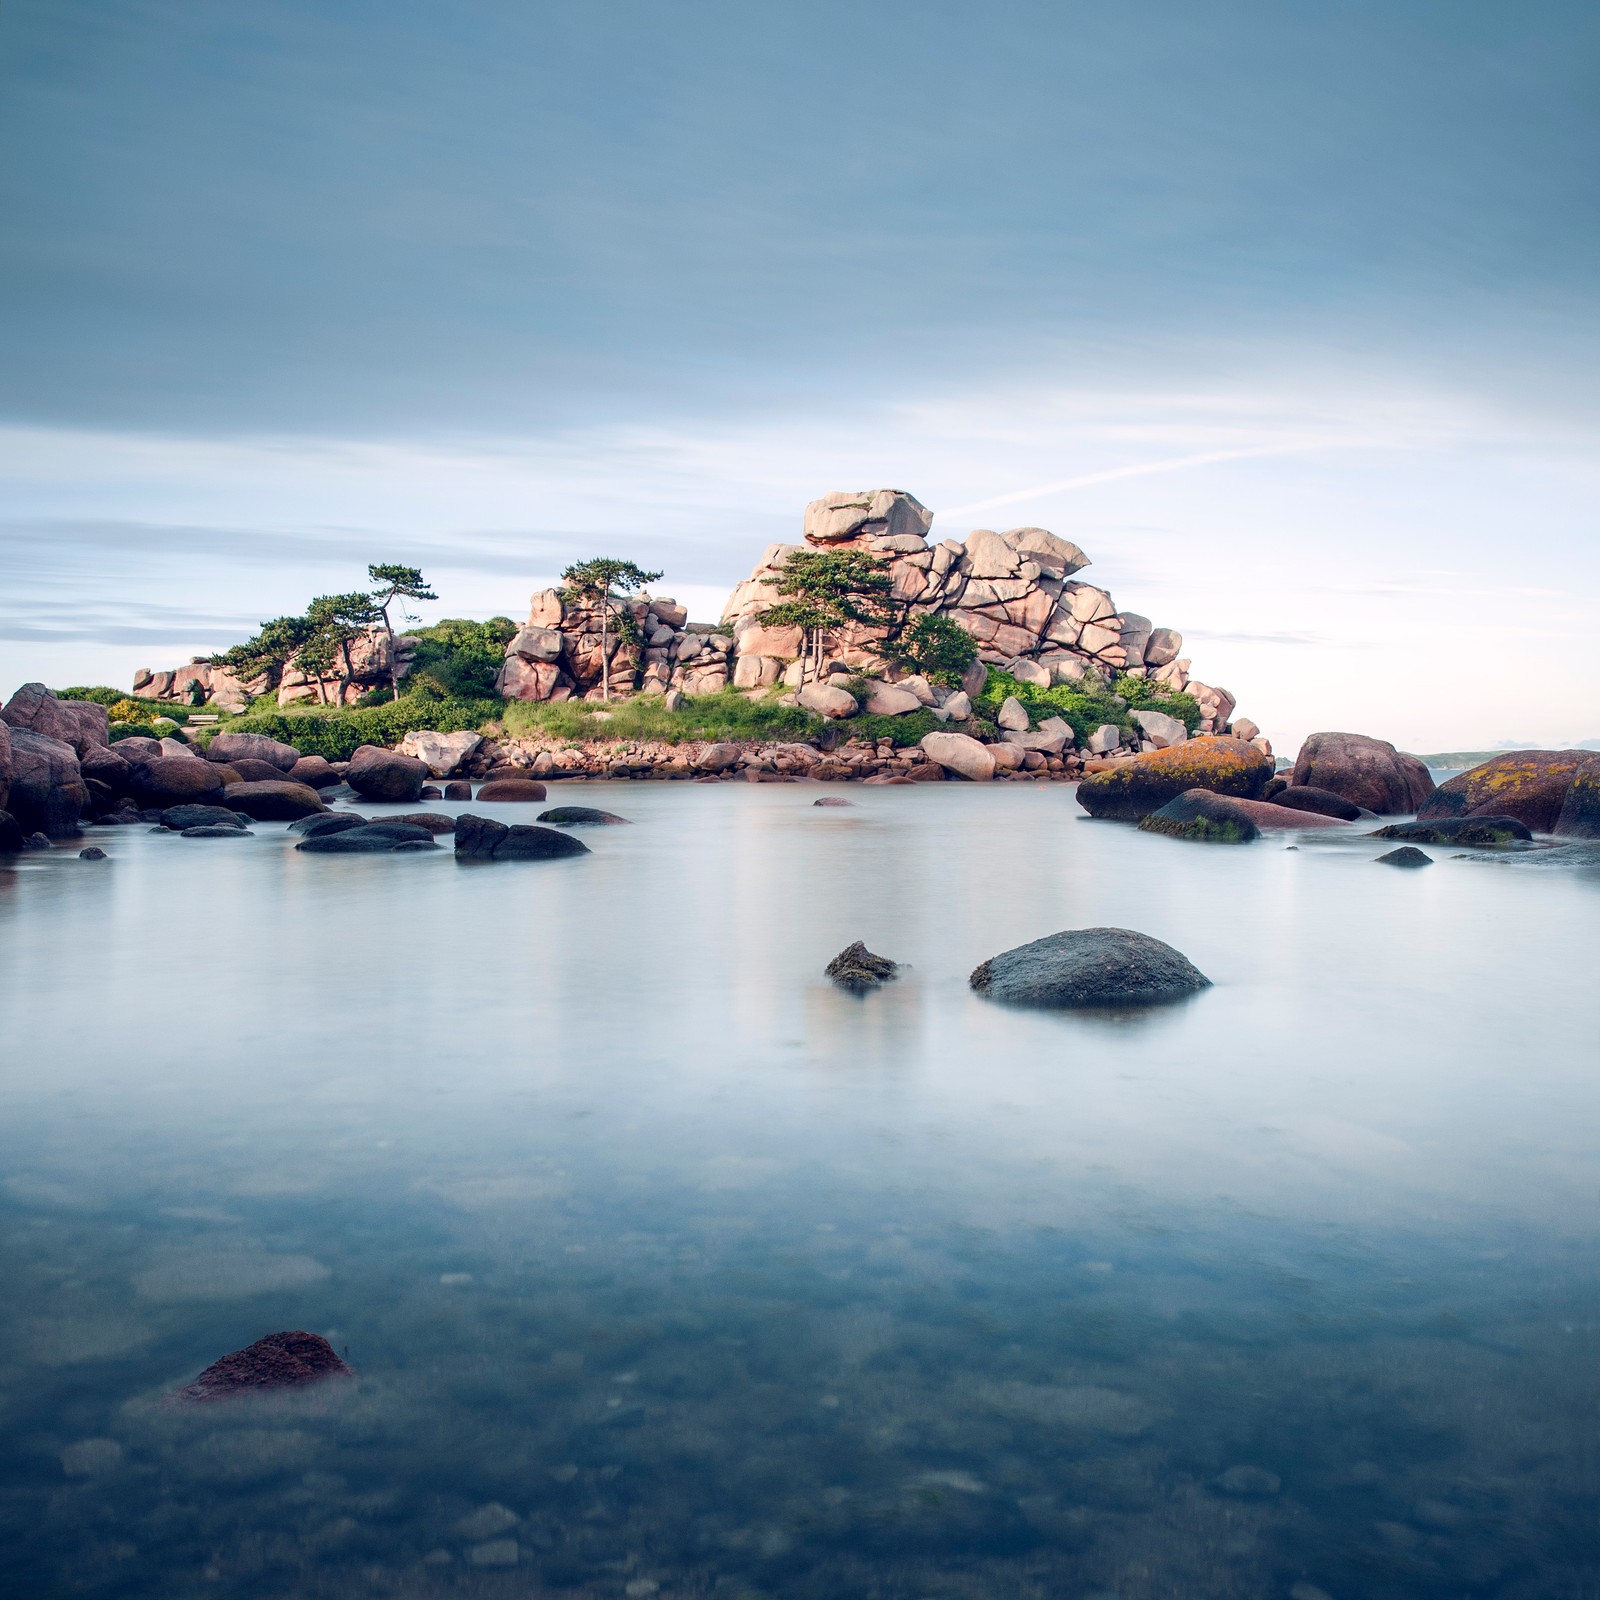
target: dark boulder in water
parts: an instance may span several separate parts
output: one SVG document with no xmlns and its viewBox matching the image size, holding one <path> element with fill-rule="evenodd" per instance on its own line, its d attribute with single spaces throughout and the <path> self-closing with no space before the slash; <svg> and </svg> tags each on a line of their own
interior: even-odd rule
<svg viewBox="0 0 1600 1600">
<path fill-rule="evenodd" d="M 1026 1005 L 1065 1008 L 1107 1008 L 1154 1005 L 1179 1000 L 1211 986 L 1211 981 L 1175 949 L 1148 935 L 1121 928 L 1093 928 L 1062 931 L 985 960 L 969 977 L 972 989 L 992 999 Z"/>
<path fill-rule="evenodd" d="M 1187 791 L 1198 789 L 1227 796 L 1256 800 L 1273 777 L 1273 760 L 1254 747 L 1232 736 L 1201 736 L 1170 747 L 1144 753 L 1084 778 L 1077 787 L 1076 801 L 1095 817 L 1138 821 Z"/>
<path fill-rule="evenodd" d="M 455 851 L 458 860 L 556 859 L 591 853 L 581 841 L 551 828 L 533 825 L 507 826 L 491 819 L 463 812 L 456 820 Z"/>
<path fill-rule="evenodd" d="M 859 994 L 879 986 L 898 974 L 899 963 L 871 952 L 862 941 L 856 941 L 833 958 L 825 968 L 825 975 L 842 987 Z"/>
<path fill-rule="evenodd" d="M 287 831 L 312 837 L 327 833 L 334 833 L 368 825 L 370 819 L 355 812 L 337 812 L 309 816 L 291 823 Z"/>
<path fill-rule="evenodd" d="M 245 825 L 240 815 L 227 807 L 202 804 L 190 804 L 166 808 L 161 815 L 160 828 L 178 833 L 196 827 L 208 826 L 223 827 L 243 830 Z"/>
<path fill-rule="evenodd" d="M 1507 816 L 1468 816 L 1439 818 L 1388 825 L 1375 831 L 1370 837 L 1414 844 L 1451 845 L 1473 847 L 1490 847 L 1532 840 L 1532 834 L 1528 826 L 1516 818 Z"/>
<path fill-rule="evenodd" d="M 177 1398 L 188 1402 L 211 1402 L 248 1394 L 301 1388 L 333 1378 L 352 1379 L 356 1375 L 322 1336 L 299 1330 L 274 1333 L 223 1357 L 204 1370 L 195 1381 L 178 1391 Z"/>
<path fill-rule="evenodd" d="M 250 781 L 228 785 L 221 796 L 225 805 L 258 821 L 293 821 L 323 812 L 327 809 L 318 792 L 308 786 L 280 778 L 276 780 Z"/>
<path fill-rule="evenodd" d="M 1344 797 L 1325 789 L 1306 785 L 1302 786 L 1286 786 L 1278 792 L 1264 797 L 1277 806 L 1346 821 L 1355 821 L 1362 815 L 1362 807 Z"/>
<path fill-rule="evenodd" d="M 179 837 L 189 839 L 232 838 L 254 837 L 250 830 L 237 825 L 201 824 L 180 830 Z"/>
<path fill-rule="evenodd" d="M 1254 819 L 1234 799 L 1201 789 L 1191 789 L 1177 796 L 1142 819 L 1138 825 L 1140 830 L 1198 842 L 1245 843 L 1260 839 L 1261 831 Z"/>
<path fill-rule="evenodd" d="M 326 832 L 303 839 L 296 847 L 297 851 L 309 853 L 378 853 L 414 849 L 436 849 L 432 835 L 428 830 L 408 823 L 380 821 L 332 832 Z"/>
<path fill-rule="evenodd" d="M 629 825 L 629 820 L 603 810 L 578 806 L 564 806 L 550 809 L 539 814 L 536 821 L 561 827 Z"/>
<path fill-rule="evenodd" d="M 97 846 L 89 846 L 79 852 L 79 859 L 90 861 L 100 861 L 108 859 L 106 851 Z"/>
<path fill-rule="evenodd" d="M 0 855 L 21 853 L 26 847 L 26 835 L 16 819 L 8 812 L 0 810 Z"/>
<path fill-rule="evenodd" d="M 383 818 L 387 822 L 401 822 L 426 829 L 432 836 L 454 833 L 456 826 L 456 819 L 447 813 L 437 812 L 418 812 Z"/>
<path fill-rule="evenodd" d="M 470 802 L 472 798 L 472 791 L 470 782 L 458 781 L 446 782 L 443 792 L 443 797 L 446 802 Z"/>
<path fill-rule="evenodd" d="M 1421 850 L 1406 844 L 1375 859 L 1378 864 L 1385 864 L 1405 868 L 1416 868 L 1433 864 L 1433 859 Z"/>
<path fill-rule="evenodd" d="M 853 802 L 842 797 L 832 796 L 825 796 L 815 800 L 812 806 L 828 808 L 853 806 Z"/>
</svg>

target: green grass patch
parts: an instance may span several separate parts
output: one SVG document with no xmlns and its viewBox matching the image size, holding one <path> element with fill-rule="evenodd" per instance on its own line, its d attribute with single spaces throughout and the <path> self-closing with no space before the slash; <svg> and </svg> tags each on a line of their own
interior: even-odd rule
<svg viewBox="0 0 1600 1600">
<path fill-rule="evenodd" d="M 1127 734 L 1137 730 L 1130 713 L 1138 709 L 1158 710 L 1177 719 L 1192 736 L 1203 717 L 1198 703 L 1189 695 L 1168 693 L 1147 679 L 1119 675 L 1113 687 L 1062 685 L 1041 689 L 1022 683 L 1001 669 L 991 668 L 984 691 L 974 705 L 977 715 L 992 722 L 1005 698 L 1013 695 L 1026 709 L 1034 726 L 1050 716 L 1059 716 L 1071 725 L 1079 745 L 1101 725 L 1114 724 Z"/>
<path fill-rule="evenodd" d="M 360 745 L 393 745 L 410 732 L 426 729 L 441 732 L 476 730 L 500 718 L 504 703 L 496 699 L 460 700 L 408 695 L 380 706 L 339 708 L 322 706 L 280 708 L 265 699 L 242 714 L 227 718 L 199 734 L 204 741 L 221 731 L 259 733 L 292 745 L 305 754 L 318 754 L 329 760 L 347 760 Z"/>
<path fill-rule="evenodd" d="M 566 739 L 575 742 L 594 740 L 715 741 L 802 740 L 815 736 L 824 720 L 800 708 L 779 705 L 775 696 L 749 700 L 742 692 L 728 689 L 712 694 L 686 698 L 675 713 L 665 710 L 663 695 L 643 695 L 606 705 L 593 702 L 569 701 L 560 703 L 504 701 L 498 716 L 508 736 L 524 738 Z M 843 725 L 854 732 L 855 720 Z"/>
</svg>

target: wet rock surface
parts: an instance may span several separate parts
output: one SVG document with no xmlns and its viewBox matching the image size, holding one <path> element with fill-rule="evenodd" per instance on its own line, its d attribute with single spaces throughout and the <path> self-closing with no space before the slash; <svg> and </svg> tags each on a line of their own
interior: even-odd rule
<svg viewBox="0 0 1600 1600">
<path fill-rule="evenodd" d="M 555 859 L 590 854 L 589 848 L 579 840 L 550 827 L 535 825 L 508 826 L 492 819 L 465 813 L 456 819 L 455 849 L 457 860 L 526 860 Z"/>
<path fill-rule="evenodd" d="M 1282 785 L 1275 792 L 1270 792 L 1263 797 L 1268 801 L 1280 807 L 1325 816 L 1344 821 L 1356 821 L 1363 813 L 1362 806 L 1330 790 L 1309 786 Z"/>
<path fill-rule="evenodd" d="M 970 987 L 989 998 L 1021 1005 L 1064 1008 L 1113 1008 L 1162 1004 L 1180 1000 L 1211 986 L 1211 981 L 1171 945 L 1133 930 L 1106 927 L 1062 931 L 994 956 L 972 971 Z"/>
<path fill-rule="evenodd" d="M 526 803 L 542 801 L 547 798 L 547 789 L 543 783 L 531 778 L 495 778 L 481 785 L 474 798 L 479 802 L 496 803 Z"/>
<path fill-rule="evenodd" d="M 368 799 L 415 804 L 431 772 L 424 761 L 372 746 L 362 746 L 355 751 L 344 775 L 344 781 L 357 793 Z"/>
<path fill-rule="evenodd" d="M 1433 859 L 1420 849 L 1410 845 L 1405 845 L 1376 858 L 1377 863 L 1404 868 L 1417 868 L 1433 864 Z"/>
<path fill-rule="evenodd" d="M 1139 821 L 1139 830 L 1195 842 L 1224 843 L 1249 843 L 1261 838 L 1261 829 L 1239 801 L 1200 789 L 1185 791 Z"/>
<path fill-rule="evenodd" d="M 179 832 L 195 827 L 210 826 L 242 829 L 245 825 L 239 813 L 227 807 L 203 804 L 191 804 L 167 808 L 162 811 L 159 825 L 164 829 Z"/>
<path fill-rule="evenodd" d="M 878 987 L 896 976 L 899 970 L 899 963 L 870 951 L 861 940 L 848 946 L 830 961 L 825 968 L 825 975 L 840 987 L 859 994 Z"/>
<path fill-rule="evenodd" d="M 295 848 L 300 851 L 315 854 L 377 853 L 411 850 L 429 850 L 437 848 L 430 830 L 409 823 L 380 821 L 318 834 L 302 840 Z"/>
<path fill-rule="evenodd" d="M 629 825 L 629 820 L 607 811 L 584 806 L 562 806 L 547 810 L 539 814 L 536 821 L 560 827 Z"/>
<path fill-rule="evenodd" d="M 1439 818 L 1429 821 L 1420 820 L 1389 825 L 1375 831 L 1370 837 L 1416 844 L 1452 845 L 1474 847 L 1490 847 L 1531 841 L 1532 833 L 1528 826 L 1516 818 L 1507 816 L 1468 816 Z"/>
<path fill-rule="evenodd" d="M 177 1392 L 176 1399 L 185 1403 L 213 1402 L 259 1392 L 301 1388 L 331 1379 L 353 1379 L 356 1375 L 323 1337 L 300 1329 L 271 1334 L 242 1349 L 224 1356 L 203 1371 L 195 1381 Z"/>
<path fill-rule="evenodd" d="M 224 806 L 260 821 L 294 821 L 323 812 L 327 808 L 318 791 L 308 786 L 282 779 L 275 781 L 244 782 L 226 785 L 222 793 Z"/>
</svg>

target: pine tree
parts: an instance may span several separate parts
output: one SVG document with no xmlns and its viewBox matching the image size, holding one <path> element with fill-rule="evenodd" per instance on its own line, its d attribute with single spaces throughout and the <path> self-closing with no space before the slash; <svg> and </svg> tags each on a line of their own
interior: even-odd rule
<svg viewBox="0 0 1600 1600">
<path fill-rule="evenodd" d="M 601 669 L 602 699 L 609 702 L 609 623 L 619 596 L 634 593 L 662 576 L 661 571 L 647 571 L 631 561 L 608 557 L 597 557 L 570 565 L 562 573 L 564 598 L 578 604 L 593 606 L 599 610 L 601 622 Z"/>
<path fill-rule="evenodd" d="M 813 677 L 819 676 L 825 635 L 852 622 L 882 626 L 888 619 L 887 603 L 893 581 L 885 561 L 860 551 L 802 550 L 791 553 L 775 586 L 779 594 L 792 597 L 769 608 L 760 619 L 765 626 L 800 626 L 805 638 L 800 679 L 804 685 L 809 665 Z"/>
</svg>

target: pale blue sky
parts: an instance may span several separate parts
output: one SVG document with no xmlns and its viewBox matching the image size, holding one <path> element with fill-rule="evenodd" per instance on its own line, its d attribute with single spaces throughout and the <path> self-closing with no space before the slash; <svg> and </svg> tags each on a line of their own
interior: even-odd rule
<svg viewBox="0 0 1600 1600">
<path fill-rule="evenodd" d="M 354 583 L 368 559 L 419 559 L 439 576 L 443 612 L 512 613 L 567 560 L 604 548 L 656 565 L 706 613 L 770 539 L 795 536 L 803 501 L 830 488 L 898 484 L 940 512 L 937 534 L 1039 521 L 1084 543 L 1120 603 L 1184 629 L 1200 675 L 1228 685 L 1283 746 L 1315 726 L 1352 726 L 1421 746 L 1600 734 L 1592 661 L 1597 610 L 1600 11 L 1585 4 L 812 4 L 190 3 L 6 0 L 0 21 L 0 680 L 109 681 L 231 641 L 260 616 Z"/>
</svg>

